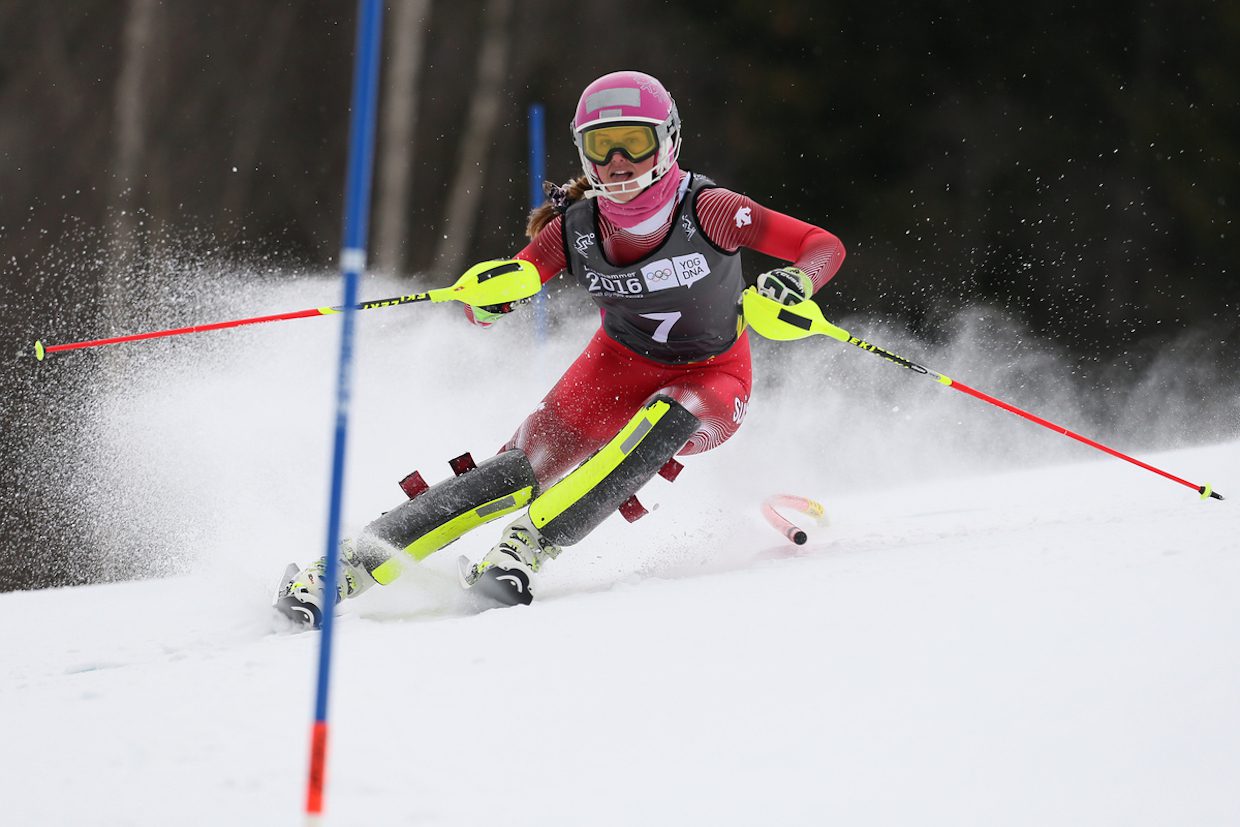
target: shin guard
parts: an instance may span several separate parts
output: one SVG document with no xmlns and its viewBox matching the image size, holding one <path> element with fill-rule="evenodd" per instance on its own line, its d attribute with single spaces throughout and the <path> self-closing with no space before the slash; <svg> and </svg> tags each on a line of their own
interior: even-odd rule
<svg viewBox="0 0 1240 827">
<path fill-rule="evenodd" d="M 645 484 L 672 458 L 697 430 L 701 421 L 677 402 L 660 394 L 649 403 L 604 447 L 534 500 L 529 512 L 534 525 L 549 542 L 562 546 L 578 542 Z"/>
<path fill-rule="evenodd" d="M 421 560 L 478 526 L 522 509 L 536 496 L 538 487 L 533 469 L 522 450 L 510 450 L 480 463 L 476 468 L 438 483 L 371 522 L 357 539 L 357 556 L 378 583 L 387 584 L 399 576 L 400 564 L 391 557 L 391 547 L 402 549 L 415 560 Z"/>
</svg>

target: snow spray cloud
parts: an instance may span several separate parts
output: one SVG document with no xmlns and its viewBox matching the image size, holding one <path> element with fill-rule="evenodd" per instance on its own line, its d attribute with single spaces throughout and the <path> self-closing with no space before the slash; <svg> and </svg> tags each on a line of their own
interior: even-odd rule
<svg viewBox="0 0 1240 827">
<path fill-rule="evenodd" d="M 58 242 L 45 254 L 15 257 L 0 264 L 0 311 L 6 333 L 7 353 L 3 363 L 2 446 L 0 540 L 0 590 L 84 582 L 95 578 L 96 558 L 88 503 L 93 492 L 87 477 L 90 467 L 81 455 L 82 436 L 92 422 L 97 385 L 106 368 L 96 356 L 82 359 L 73 367 L 36 363 L 33 342 L 52 333 L 72 337 L 96 331 L 104 315 L 97 285 L 116 257 L 114 241 L 67 216 L 57 231 Z"/>
<path fill-rule="evenodd" d="M 237 265 L 193 251 L 223 247 L 218 239 L 161 234 L 144 227 L 123 238 L 81 225 L 63 228 L 55 248 L 39 260 L 6 263 L 0 305 L 10 335 L 5 370 L 3 457 L 4 510 L 0 514 L 4 553 L 0 589 L 61 585 L 164 573 L 167 550 L 178 548 L 140 530 L 155 521 L 151 503 L 163 480 L 134 458 L 164 448 L 141 397 L 167 368 L 164 360 L 186 347 L 171 344 L 161 349 L 119 346 L 67 353 L 37 363 L 31 350 L 35 339 L 65 342 L 200 321 L 246 291 L 240 279 L 218 284 L 218 274 L 236 272 Z M 260 253 L 247 276 L 255 282 L 263 276 Z M 160 544 L 161 555 L 151 555 L 149 541 Z M 175 522 L 179 515 L 174 509 L 166 517 Z"/>
<path fill-rule="evenodd" d="M 328 317 L 163 339 L 55 358 L 36 368 L 24 353 L 18 376 L 27 419 L 42 410 L 44 427 L 14 435 L 6 425 L 6 458 L 21 481 L 40 480 L 39 497 L 24 499 L 28 513 L 6 512 L 6 521 L 23 523 L 27 541 L 16 548 L 58 552 L 42 583 L 205 572 L 271 584 L 287 561 L 309 561 L 323 553 L 338 325 Z M 756 383 L 744 429 L 720 449 L 689 460 L 680 482 L 642 495 L 683 509 L 710 508 L 729 532 L 770 493 L 785 491 L 826 498 L 845 490 L 874 490 L 915 480 L 1081 460 L 1088 448 L 858 351 L 818 337 L 796 343 L 754 342 Z M 596 313 L 569 289 L 552 298 L 553 313 L 569 318 L 543 344 L 536 341 L 528 307 L 486 332 L 467 326 L 455 305 L 415 306 L 359 316 L 344 527 L 352 532 L 402 499 L 395 482 L 417 467 L 432 483 L 449 475 L 445 460 L 469 449 L 481 460 L 502 444 L 581 349 L 597 322 Z M 1185 385 L 1168 381 L 1186 375 L 1180 353 L 1155 353 L 1148 370 L 1081 371 L 1080 362 L 989 307 L 963 309 L 944 326 L 953 336 L 926 342 L 892 319 L 857 316 L 835 320 L 859 335 L 1061 424 L 1132 451 L 1235 436 L 1236 385 L 1205 371 Z M 114 319 L 100 334 L 113 334 L 338 304 L 338 277 L 195 256 L 172 244 L 132 289 L 134 318 Z M 410 284 L 366 276 L 363 299 L 405 293 Z M 462 551 L 480 553 L 494 537 L 462 540 Z M 603 527 L 651 540 L 657 535 L 638 527 Z M 23 350 L 47 329 L 20 331 Z M 1193 410 L 1194 431 L 1170 412 Z M 1157 396 L 1159 405 L 1139 410 L 1133 400 Z M 1218 394 L 1198 396 L 1211 381 Z"/>
<path fill-rule="evenodd" d="M 785 444 L 767 446 L 767 451 L 799 453 L 826 490 L 877 488 L 933 477 L 993 473 L 1031 465 L 1082 461 L 1102 457 L 1079 444 L 992 406 L 947 389 L 847 346 L 817 338 L 793 343 L 760 342 L 756 347 L 757 388 L 749 425 L 761 416 L 763 434 L 789 435 Z M 1061 425 L 1120 448 L 1140 452 L 1233 438 L 1239 431 L 1236 382 L 1208 362 L 1193 361 L 1191 345 L 1153 352 L 1149 365 L 1131 365 L 1131 360 L 1097 363 L 1030 332 L 1026 325 L 993 307 L 978 305 L 959 311 L 942 326 L 952 334 L 938 343 L 916 336 L 901 321 L 861 315 L 838 320 L 848 331 Z"/>
</svg>

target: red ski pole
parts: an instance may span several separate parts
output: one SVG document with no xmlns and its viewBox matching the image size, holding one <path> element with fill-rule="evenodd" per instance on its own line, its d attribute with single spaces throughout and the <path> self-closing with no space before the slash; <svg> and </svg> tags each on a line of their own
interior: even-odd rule
<svg viewBox="0 0 1240 827">
<path fill-rule="evenodd" d="M 498 260 L 480 263 L 471 268 L 451 286 L 420 293 L 361 303 L 355 309 L 366 310 L 426 301 L 435 302 L 458 301 L 475 306 L 485 306 L 515 302 L 533 296 L 542 286 L 535 266 L 523 260 Z M 237 327 L 248 325 L 342 313 L 344 307 L 320 307 L 284 313 L 70 343 L 46 345 L 40 340 L 34 343 L 35 359 L 43 361 L 47 354 L 71 350 Z"/>
<path fill-rule="evenodd" d="M 815 302 L 805 301 L 793 306 L 785 306 L 760 294 L 752 286 L 744 292 L 742 303 L 745 322 L 763 337 L 778 340 L 794 340 L 817 334 L 826 336 L 875 354 L 895 364 L 933 379 L 945 386 L 955 389 L 1087 445 L 1197 491 L 1203 499 L 1212 498 L 1220 500 L 1225 499 L 1208 484 L 1198 485 L 1033 414 L 852 335 L 826 320 Z"/>
</svg>

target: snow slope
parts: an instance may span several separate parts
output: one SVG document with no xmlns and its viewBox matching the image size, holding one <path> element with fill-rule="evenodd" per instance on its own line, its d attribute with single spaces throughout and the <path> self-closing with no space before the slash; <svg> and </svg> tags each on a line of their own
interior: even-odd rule
<svg viewBox="0 0 1240 827">
<path fill-rule="evenodd" d="M 1226 825 L 1240 823 L 1240 439 L 1228 420 L 1203 445 L 1139 452 L 1143 437 L 1164 438 L 1158 418 L 1130 421 L 1116 446 L 1196 482 L 1210 481 L 1231 500 L 1203 502 L 1191 491 L 825 340 L 801 344 L 797 364 L 764 342 L 758 367 L 785 382 L 763 382 L 735 443 L 689 461 L 675 485 L 656 479 L 642 495 L 653 514 L 632 526 L 614 518 L 544 570 L 534 606 L 477 613 L 452 578 L 455 554 L 481 555 L 495 534 L 463 540 L 388 587 L 342 607 L 335 658 L 327 803 L 329 823 L 346 825 L 663 824 Z M 116 554 L 149 556 L 150 571 L 182 574 L 134 582 L 0 595 L 0 793 L 6 825 L 300 824 L 318 636 L 283 631 L 268 612 L 269 592 L 285 563 L 321 554 L 330 409 L 334 324 L 308 322 L 163 347 L 92 413 L 99 421 L 79 459 L 97 472 L 97 522 L 115 538 Z M 431 481 L 448 474 L 444 460 L 469 448 L 482 458 L 503 441 L 583 341 L 589 314 L 539 350 L 521 322 L 496 331 L 466 331 L 446 311 L 362 319 L 347 514 L 351 530 L 400 498 L 393 482 L 418 465 Z M 831 521 L 791 547 L 760 520 L 761 497 L 782 490 L 823 500 Z M 992 371 L 981 363 L 976 332 L 925 357 L 925 362 L 991 393 L 1038 352 L 1018 353 Z M 1069 389 L 1033 388 L 1008 399 L 1085 432 Z M 266 297 L 274 310 L 322 304 L 323 284 L 298 284 Z M 890 331 L 883 344 L 920 356 L 919 346 Z M 1221 410 L 1234 412 L 1235 386 L 1220 385 Z"/>
</svg>

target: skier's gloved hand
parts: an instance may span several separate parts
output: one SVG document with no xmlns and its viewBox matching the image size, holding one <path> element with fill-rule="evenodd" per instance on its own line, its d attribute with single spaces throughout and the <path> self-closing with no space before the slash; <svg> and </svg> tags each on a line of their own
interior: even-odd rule
<svg viewBox="0 0 1240 827">
<path fill-rule="evenodd" d="M 792 266 L 785 266 L 768 271 L 759 275 L 756 281 L 756 286 L 759 293 L 784 305 L 793 305 L 808 299 L 814 292 L 812 280 L 799 268 Z"/>
<path fill-rule="evenodd" d="M 493 305 L 489 305 L 477 307 L 465 304 L 465 312 L 467 317 L 473 324 L 483 327 L 489 327 L 496 321 L 512 311 L 521 304 L 527 303 L 528 299 Z"/>
</svg>

